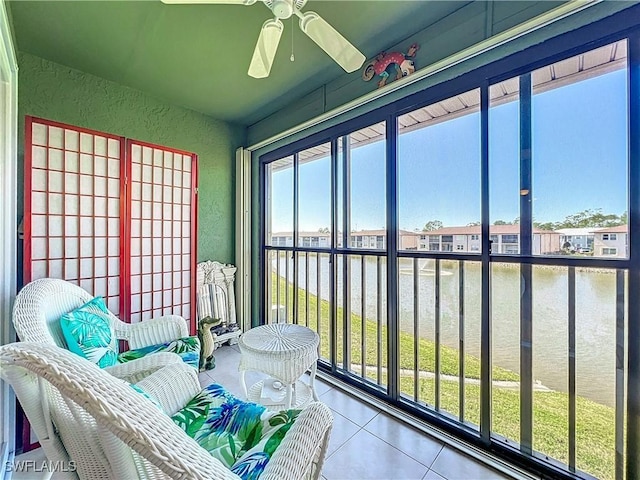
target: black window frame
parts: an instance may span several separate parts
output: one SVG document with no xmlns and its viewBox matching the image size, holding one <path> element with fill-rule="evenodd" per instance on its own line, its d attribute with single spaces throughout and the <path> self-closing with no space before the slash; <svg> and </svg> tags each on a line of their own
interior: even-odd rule
<svg viewBox="0 0 640 480">
<path fill-rule="evenodd" d="M 265 178 L 264 168 L 267 163 L 304 149 L 328 142 L 335 146 L 336 138 L 381 121 L 387 121 L 387 152 L 390 171 L 387 180 L 387 193 L 393 196 L 397 194 L 393 166 L 396 165 L 397 117 L 420 107 L 481 86 L 484 114 L 488 108 L 488 89 L 490 85 L 517 76 L 522 76 L 541 67 L 625 38 L 629 41 L 628 68 L 630 73 L 629 120 L 633 132 L 640 132 L 640 30 L 632 21 L 634 14 L 640 15 L 640 6 L 635 6 L 623 12 L 570 32 L 560 35 L 535 46 L 483 66 L 448 82 L 437 84 L 421 92 L 416 93 L 265 154 L 259 158 L 259 184 L 262 192 Z M 531 245 L 521 248 L 519 254 L 498 254 L 490 251 L 488 196 L 488 177 L 483 173 L 483 197 L 480 258 L 488 263 L 492 257 L 502 262 L 524 265 L 562 265 L 570 268 L 599 267 L 629 272 L 627 288 L 630 292 L 640 290 L 640 135 L 631 135 L 629 141 L 629 214 L 628 257 L 618 259 L 540 256 L 531 254 Z M 481 428 L 479 435 L 447 418 L 416 408 L 396 396 L 389 396 L 340 374 L 334 367 L 320 364 L 321 368 L 381 399 L 424 419 L 482 448 L 486 448 L 534 471 L 560 478 L 572 478 L 572 473 L 559 463 L 534 453 L 523 455 L 519 449 Z M 640 478 L 640 453 L 632 450 L 640 441 L 640 299 L 633 295 L 628 298 L 628 313 L 629 322 L 627 334 L 628 357 L 626 467 L 627 478 Z M 389 206 L 395 200 L 388 200 L 388 241 L 384 254 L 397 258 L 451 258 L 452 254 L 429 251 L 402 251 L 398 249 L 397 204 Z M 489 384 L 490 333 L 488 321 L 489 308 L 487 304 L 483 308 L 483 341 L 481 359 L 483 366 L 481 381 Z M 260 269 L 264 268 L 263 256 L 268 247 L 264 244 L 264 201 L 260 224 Z M 532 243 L 532 218 L 522 217 L 521 221 L 528 229 L 529 238 L 521 237 L 524 243 Z M 394 261 L 390 261 L 388 267 L 388 286 L 394 287 Z M 490 390 L 484 389 L 481 400 L 483 405 L 490 405 Z M 486 146 L 486 131 L 483 131 L 483 164 L 488 164 Z M 389 327 L 394 328 L 393 302 L 389 302 Z M 393 344 L 397 339 L 389 331 L 390 356 L 395 353 Z M 477 259 L 478 255 L 453 255 L 463 260 Z M 265 307 L 264 289 L 261 284 L 261 309 Z M 483 292 L 488 280 L 488 272 L 483 272 Z M 491 416 L 484 408 L 481 423 Z M 336 253 L 335 240 L 328 252 Z M 391 377 L 390 387 L 397 387 Z M 395 367 L 390 359 L 389 368 Z"/>
</svg>

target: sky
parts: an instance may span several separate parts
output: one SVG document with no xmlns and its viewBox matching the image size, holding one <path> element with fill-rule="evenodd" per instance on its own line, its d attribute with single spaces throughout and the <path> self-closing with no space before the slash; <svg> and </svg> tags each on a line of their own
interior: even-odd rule
<svg viewBox="0 0 640 480">
<path fill-rule="evenodd" d="M 532 100 L 533 162 L 533 216 L 537 222 L 554 222 L 585 209 L 601 209 L 605 213 L 621 214 L 627 210 L 628 199 L 627 186 L 627 71 L 623 69 L 534 95 Z M 445 226 L 460 226 L 480 220 L 480 113 L 475 113 L 400 135 L 398 145 L 398 200 L 399 228 L 420 231 L 427 221 L 438 220 Z M 490 223 L 498 220 L 513 221 L 519 214 L 519 102 L 513 101 L 491 108 L 489 113 L 490 185 Z M 385 203 L 385 143 L 381 141 L 351 150 L 351 218 L 353 230 L 384 228 L 386 224 Z M 299 165 L 299 222 L 301 231 L 313 231 L 330 226 L 330 159 L 328 157 Z M 293 168 L 277 171 L 272 177 L 272 232 L 293 230 Z"/>
</svg>

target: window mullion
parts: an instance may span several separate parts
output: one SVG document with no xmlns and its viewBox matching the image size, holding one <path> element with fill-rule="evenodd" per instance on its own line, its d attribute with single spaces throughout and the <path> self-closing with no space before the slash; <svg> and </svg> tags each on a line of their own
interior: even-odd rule
<svg viewBox="0 0 640 480">
<path fill-rule="evenodd" d="M 330 358 L 332 371 L 335 372 L 337 359 L 336 321 L 337 317 L 336 292 L 336 250 L 338 242 L 338 233 L 340 229 L 338 227 L 338 196 L 340 192 L 338 190 L 338 140 L 334 138 L 331 142 L 331 252 L 329 256 L 329 279 L 330 299 L 329 328 L 330 350 L 329 354 Z M 318 255 L 318 265 L 319 263 L 320 255 Z M 321 285 L 318 280 L 317 285 Z M 320 271 L 318 267 L 318 276 Z"/>
<path fill-rule="evenodd" d="M 490 281 L 491 277 L 490 266 L 490 238 L 489 229 L 490 215 L 489 192 L 489 87 L 486 83 L 481 89 L 481 196 L 481 239 L 482 243 L 481 250 L 482 265 L 481 296 L 482 300 L 481 323 L 481 384 L 480 429 L 482 439 L 487 445 L 490 441 L 491 431 L 491 369 L 492 365 L 491 352 L 491 311 L 490 304 L 491 296 Z"/>
<path fill-rule="evenodd" d="M 387 168 L 386 183 L 387 227 L 387 308 L 388 376 L 388 388 L 389 396 L 396 401 L 399 397 L 399 335 L 398 306 L 398 201 L 397 159 L 398 151 L 398 132 L 396 116 L 388 116 L 386 123 L 386 164 Z"/>
<path fill-rule="evenodd" d="M 640 35 L 636 34 L 629 39 L 629 133 L 629 174 L 630 183 L 629 214 L 629 257 L 631 265 L 629 270 L 628 287 L 629 294 L 628 303 L 628 330 L 627 334 L 628 344 L 628 366 L 627 407 L 626 474 L 628 479 L 640 477 L 640 453 L 637 448 L 640 441 L 640 302 L 637 293 L 640 288 L 640 236 L 638 232 L 640 225 L 640 134 L 640 66 Z"/>
<path fill-rule="evenodd" d="M 343 367 L 346 371 L 350 371 L 351 359 L 351 354 L 350 350 L 351 340 L 351 257 L 348 255 L 343 255 L 343 318 Z M 343 191 L 343 236 L 344 234 L 343 248 L 347 248 L 350 246 L 351 218 L 351 166 L 350 137 L 347 135 L 342 137 L 342 145 Z"/>
<path fill-rule="evenodd" d="M 531 263 L 521 263 L 521 272 L 520 335 L 520 355 L 521 387 L 520 410 L 521 419 L 520 430 L 520 438 L 521 450 L 527 454 L 532 455 L 533 440 L 532 429 L 533 425 L 532 366 L 532 267 Z M 520 76 L 520 225 L 520 254 L 524 256 L 532 256 L 532 206 L 531 202 L 532 194 L 532 120 L 531 73 Z"/>
</svg>

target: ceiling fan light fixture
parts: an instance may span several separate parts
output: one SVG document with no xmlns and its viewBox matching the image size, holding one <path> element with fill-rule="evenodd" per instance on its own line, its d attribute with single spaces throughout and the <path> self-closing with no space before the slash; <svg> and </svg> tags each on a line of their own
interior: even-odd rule
<svg viewBox="0 0 640 480">
<path fill-rule="evenodd" d="M 360 68 L 366 59 L 364 55 L 324 19 L 314 12 L 301 13 L 301 9 L 306 5 L 307 0 L 261 0 L 264 5 L 271 10 L 276 18 L 267 21 L 263 24 L 256 44 L 248 71 L 248 75 L 254 78 L 265 78 L 269 75 L 284 28 L 284 25 L 281 20 L 290 18 L 294 15 L 298 17 L 301 30 L 309 37 L 349 74 Z M 252 5 L 258 0 L 161 0 L 166 4 L 225 4 Z M 290 59 L 294 62 L 293 45 L 293 31 L 292 33 L 292 51 Z"/>
<path fill-rule="evenodd" d="M 248 75 L 254 78 L 263 78 L 268 77 L 271 69 L 284 27 L 283 23 L 278 19 L 270 19 L 263 24 L 253 55 L 248 71 Z"/>
<path fill-rule="evenodd" d="M 358 70 L 363 64 L 366 59 L 366 57 L 327 22 L 315 12 L 310 11 L 303 14 L 299 13 L 301 30 L 308 36 L 348 73 Z"/>
</svg>

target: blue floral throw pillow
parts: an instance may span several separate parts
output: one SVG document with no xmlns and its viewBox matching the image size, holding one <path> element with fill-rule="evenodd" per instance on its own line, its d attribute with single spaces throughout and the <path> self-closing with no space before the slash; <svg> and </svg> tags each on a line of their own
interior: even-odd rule
<svg viewBox="0 0 640 480">
<path fill-rule="evenodd" d="M 257 480 L 299 414 L 301 410 L 289 410 L 278 412 L 267 410 L 264 406 L 239 400 L 218 384 L 214 383 L 206 387 L 181 410 L 172 416 L 173 421 L 177 424 L 202 447 L 244 480 Z"/>
<path fill-rule="evenodd" d="M 83 306 L 63 315 L 60 319 L 61 329 L 69 350 L 89 360 L 102 368 L 117 364 L 117 340 L 113 334 L 110 323 L 108 310 L 101 297 L 96 297 Z"/>
</svg>

